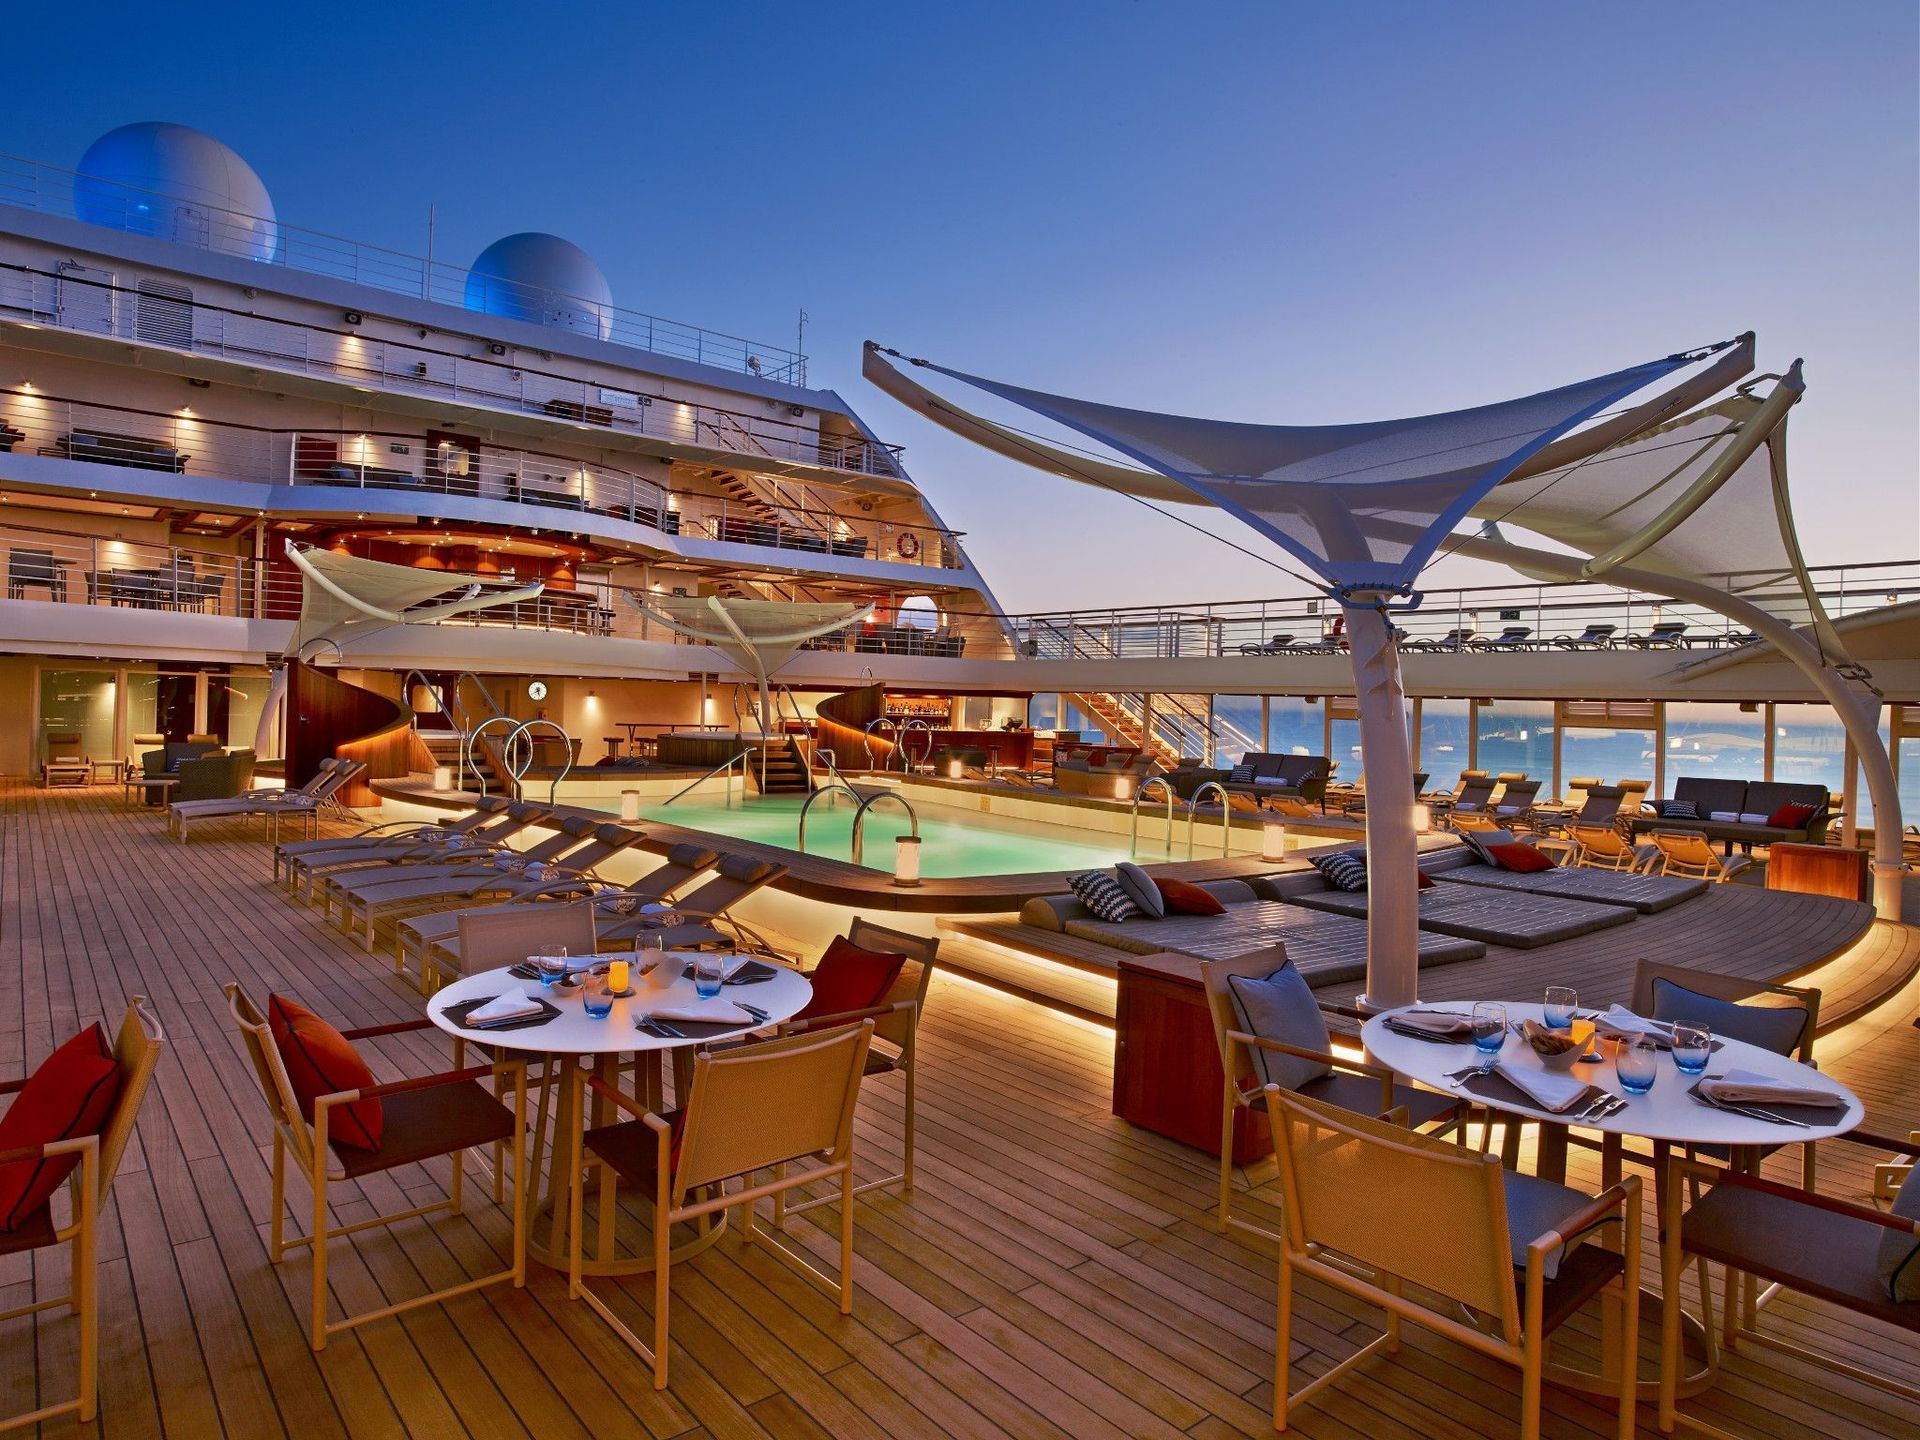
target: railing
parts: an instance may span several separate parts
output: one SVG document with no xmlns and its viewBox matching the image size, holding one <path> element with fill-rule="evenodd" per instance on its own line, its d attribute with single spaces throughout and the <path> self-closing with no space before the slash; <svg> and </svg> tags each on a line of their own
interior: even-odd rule
<svg viewBox="0 0 1920 1440">
<path fill-rule="evenodd" d="M 9 155 L 0 155 L 0 203 L 83 220 L 127 233 L 153 235 L 231 254 L 252 255 L 264 244 L 263 262 L 466 309 L 468 269 L 280 222 L 265 226 L 255 217 L 170 197 Z M 512 283 L 487 275 L 485 286 L 523 314 L 559 310 L 596 317 L 600 337 L 624 346 L 802 386 L 806 384 L 807 358 L 797 351 L 598 302 L 591 298 Z M 84 181 L 86 206 L 75 205 L 76 186 Z"/>
<path fill-rule="evenodd" d="M 604 429 L 748 456 L 892 478 L 902 477 L 901 447 L 789 420 L 616 388 L 597 380 L 556 373 L 522 361 L 472 355 L 346 329 L 323 327 L 233 310 L 202 301 L 158 296 L 74 274 L 0 266 L 0 309 L 41 327 L 99 334 L 288 373 L 329 379 L 366 391 L 380 390 L 567 421 L 586 432 Z"/>
<path fill-rule="evenodd" d="M 1174 807 L 1178 796 L 1165 776 L 1151 775 L 1142 782 L 1136 791 L 1131 804 L 1130 839 L 1129 856 L 1138 857 L 1140 811 L 1150 791 L 1158 785 L 1165 795 L 1165 822 L 1164 847 L 1167 854 L 1172 855 L 1174 816 Z"/>
</svg>

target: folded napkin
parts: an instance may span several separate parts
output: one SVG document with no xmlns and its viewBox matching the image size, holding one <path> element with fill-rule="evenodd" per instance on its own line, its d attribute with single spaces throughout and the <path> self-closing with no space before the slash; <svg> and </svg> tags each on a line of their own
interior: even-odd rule
<svg viewBox="0 0 1920 1440">
<path fill-rule="evenodd" d="M 572 974 L 591 969 L 602 961 L 596 953 L 587 955 L 571 955 L 567 957 L 567 971 Z M 539 955 L 530 955 L 525 963 L 533 970 L 536 979 L 543 959 L 550 958 Z"/>
<path fill-rule="evenodd" d="M 1825 1089 L 1771 1078 L 1740 1070 L 1732 1070 L 1723 1075 L 1702 1080 L 1696 1088 L 1710 1100 L 1726 1104 L 1793 1105 L 1821 1108 L 1842 1108 L 1847 1103 L 1843 1098 Z"/>
<path fill-rule="evenodd" d="M 464 1025 L 471 1027 L 539 1014 L 545 1008 L 542 1001 L 519 990 L 510 990 L 470 1011 Z"/>
<path fill-rule="evenodd" d="M 1389 1027 L 1444 1037 L 1471 1036 L 1472 1022 L 1467 1016 L 1437 1011 L 1402 1011 L 1388 1016 Z"/>
<path fill-rule="evenodd" d="M 1499 1061 L 1494 1068 L 1496 1073 L 1520 1090 L 1535 1104 L 1553 1113 L 1561 1113 L 1571 1108 L 1583 1098 L 1591 1094 L 1592 1088 L 1587 1081 L 1576 1076 L 1556 1074 L 1507 1061 Z"/>
<path fill-rule="evenodd" d="M 650 1018 L 673 1022 L 750 1026 L 762 1023 L 747 1011 L 729 1001 L 717 999 L 658 1008 L 650 1012 Z"/>
<path fill-rule="evenodd" d="M 1670 1043 L 1673 1027 L 1670 1023 L 1651 1020 L 1636 1014 L 1622 1005 L 1614 1004 L 1605 1013 L 1595 1017 L 1596 1030 L 1602 1035 L 1611 1038 L 1649 1036 L 1663 1043 Z"/>
</svg>

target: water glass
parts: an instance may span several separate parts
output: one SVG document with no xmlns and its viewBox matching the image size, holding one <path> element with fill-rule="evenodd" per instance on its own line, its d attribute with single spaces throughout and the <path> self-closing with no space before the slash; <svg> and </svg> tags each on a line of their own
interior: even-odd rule
<svg viewBox="0 0 1920 1440">
<path fill-rule="evenodd" d="M 1658 1073 L 1660 1048 L 1651 1037 L 1642 1036 L 1620 1041 L 1616 1057 L 1616 1073 L 1624 1090 L 1633 1095 L 1647 1094 L 1652 1088 Z"/>
<path fill-rule="evenodd" d="M 582 988 L 583 1003 L 586 1015 L 590 1018 L 603 1019 L 609 1015 L 613 1006 L 613 995 L 607 980 L 599 977 L 587 979 Z"/>
<path fill-rule="evenodd" d="M 693 968 L 696 994 L 701 999 L 712 999 L 720 993 L 724 979 L 727 956 L 723 953 L 702 951 L 696 954 L 693 960 Z"/>
<path fill-rule="evenodd" d="M 1563 986 L 1551 986 L 1546 989 L 1543 1010 L 1543 1021 L 1548 1028 L 1556 1030 L 1567 1030 L 1571 1028 L 1578 1002 L 1576 990 Z"/>
<path fill-rule="evenodd" d="M 550 954 L 544 953 L 536 958 L 536 966 L 540 983 L 545 987 L 550 988 L 566 976 L 568 967 L 568 954 L 566 946 L 554 946 Z"/>
<path fill-rule="evenodd" d="M 1485 1059 L 1483 1065 L 1489 1068 L 1504 1045 L 1507 1036 L 1508 1018 L 1504 1005 L 1496 1002 L 1481 1002 L 1474 1005 L 1471 1022 L 1475 1047 Z"/>
<path fill-rule="evenodd" d="M 1712 1035 L 1706 1027 L 1676 1023 L 1672 1037 L 1672 1052 L 1676 1068 L 1686 1075 L 1697 1076 L 1706 1070 L 1712 1051 Z"/>
</svg>

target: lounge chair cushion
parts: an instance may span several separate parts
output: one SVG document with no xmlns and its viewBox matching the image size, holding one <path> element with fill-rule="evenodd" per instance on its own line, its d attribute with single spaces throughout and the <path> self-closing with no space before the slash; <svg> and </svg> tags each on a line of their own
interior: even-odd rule
<svg viewBox="0 0 1920 1440">
<path fill-rule="evenodd" d="M 756 884 L 781 867 L 773 862 L 755 859 L 748 856 L 730 854 L 720 857 L 716 868 L 720 875 L 743 884 Z"/>
<path fill-rule="evenodd" d="M 1520 874 L 1477 863 L 1440 872 L 1443 880 L 1490 888 L 1517 890 L 1621 906 L 1645 914 L 1656 913 L 1708 892 L 1709 881 L 1681 877 L 1644 875 L 1590 867 L 1552 867 L 1537 874 Z"/>
<path fill-rule="evenodd" d="M 1655 977 L 1651 983 L 1653 1019 L 1705 1027 L 1715 1034 L 1754 1045 L 1780 1055 L 1792 1055 L 1802 1042 L 1808 1015 L 1804 1009 L 1742 1004 L 1707 996 L 1666 979 Z"/>
<path fill-rule="evenodd" d="M 1495 889 L 1449 885 L 1419 892 L 1420 931 L 1528 949 L 1632 921 L 1635 913 L 1631 909 L 1525 892 L 1510 893 Z M 1329 891 L 1295 898 L 1293 905 L 1362 919 L 1368 912 L 1368 896 Z"/>
<path fill-rule="evenodd" d="M 350 1042 L 333 1026 L 299 1004 L 276 994 L 270 997 L 268 1009 L 269 1029 L 304 1117 L 312 1122 L 318 1097 L 372 1086 L 377 1082 Z M 335 1145 L 376 1152 L 381 1149 L 384 1122 L 381 1101 L 375 1097 L 332 1107 L 329 1113 L 329 1141 Z"/>
<path fill-rule="evenodd" d="M 1123 861 L 1115 866 L 1115 878 L 1123 891 L 1146 916 L 1156 919 L 1164 917 L 1166 910 L 1165 904 L 1151 876 L 1139 866 Z"/>
<path fill-rule="evenodd" d="M 1516 844 L 1518 838 L 1513 832 L 1503 829 L 1481 831 L 1468 830 L 1460 832 L 1465 844 L 1486 863 L 1498 867 L 1498 863 L 1489 857 L 1489 851 L 1492 847 Z"/>
<path fill-rule="evenodd" d="M 844 937 L 835 937 L 809 977 L 812 987 L 811 999 L 794 1018 L 804 1020 L 863 1011 L 877 1006 L 894 985 L 907 958 L 901 953 L 872 951 L 856 945 Z"/>
<path fill-rule="evenodd" d="M 1881 1237 L 1877 1258 L 1877 1271 L 1891 1301 L 1904 1303 L 1920 1303 L 1920 1235 L 1888 1230 Z M 1920 1166 L 1916 1166 L 1904 1180 L 1890 1208 L 1890 1214 L 1906 1220 L 1920 1222 Z"/>
<path fill-rule="evenodd" d="M 1339 851 L 1331 854 L 1311 856 L 1311 862 L 1333 887 L 1343 891 L 1356 892 L 1367 889 L 1368 875 L 1366 858 L 1363 851 Z"/>
<path fill-rule="evenodd" d="M 1486 846 L 1486 855 L 1498 868 L 1519 873 L 1537 873 L 1554 868 L 1551 859 L 1537 848 L 1517 843 Z"/>
<path fill-rule="evenodd" d="M 1155 878 L 1154 883 L 1163 901 L 1163 914 L 1220 915 L 1225 913 L 1225 906 L 1213 895 L 1199 886 L 1182 880 Z"/>
<path fill-rule="evenodd" d="M 1234 975 L 1228 978 L 1238 1024 L 1246 1034 L 1325 1054 L 1331 1047 L 1330 1034 L 1311 990 L 1292 963 L 1286 963 L 1264 978 Z M 1254 1047 L 1250 1052 L 1251 1066 L 1261 1082 L 1292 1090 L 1332 1071 L 1329 1065 Z"/>
<path fill-rule="evenodd" d="M 0 1151 L 39 1146 L 99 1133 L 110 1115 L 121 1088 L 120 1067 L 103 1028 L 97 1022 L 59 1046 L 37 1067 L 0 1120 Z M 12 1232 L 40 1212 L 78 1163 L 78 1155 L 26 1159 L 0 1167 L 0 1230 Z"/>
<path fill-rule="evenodd" d="M 671 847 L 667 856 L 667 863 L 677 868 L 690 871 L 703 870 L 711 866 L 718 857 L 717 852 L 689 843 L 681 843 Z"/>
<path fill-rule="evenodd" d="M 1143 912 L 1114 877 L 1103 872 L 1091 871 L 1069 876 L 1068 881 L 1070 889 L 1096 918 L 1111 923 L 1120 923 L 1137 917 Z"/>
</svg>

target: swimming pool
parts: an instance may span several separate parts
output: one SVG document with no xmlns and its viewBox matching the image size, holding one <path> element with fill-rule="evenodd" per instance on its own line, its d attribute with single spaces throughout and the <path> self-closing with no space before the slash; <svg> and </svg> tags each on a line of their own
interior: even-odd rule
<svg viewBox="0 0 1920 1440">
<path fill-rule="evenodd" d="M 915 801 L 920 817 L 922 875 L 944 878 L 1107 867 L 1128 857 L 1126 838 L 997 816 L 974 815 Z M 691 798 L 642 810 L 643 817 L 697 830 L 796 849 L 799 816 L 805 795 L 755 796 L 731 805 Z M 808 813 L 807 854 L 851 862 L 852 802 L 822 800 Z M 891 871 L 895 837 L 911 833 L 907 815 L 892 804 L 869 810 L 863 829 L 865 863 L 869 868 Z"/>
</svg>

